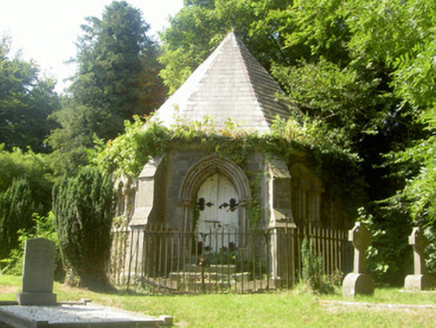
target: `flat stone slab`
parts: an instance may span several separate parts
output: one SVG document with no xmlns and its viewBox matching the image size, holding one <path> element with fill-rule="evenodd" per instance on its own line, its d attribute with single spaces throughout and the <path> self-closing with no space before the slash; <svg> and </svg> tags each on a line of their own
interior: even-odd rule
<svg viewBox="0 0 436 328">
<path fill-rule="evenodd" d="M 60 305 L 58 306 L 0 306 L 0 327 L 2 322 L 15 327 L 48 327 L 52 328 L 89 327 L 118 327 L 122 328 L 129 327 L 158 327 L 172 324 L 172 318 L 167 316 L 162 316 L 157 318 L 113 308 L 94 305 Z"/>
</svg>

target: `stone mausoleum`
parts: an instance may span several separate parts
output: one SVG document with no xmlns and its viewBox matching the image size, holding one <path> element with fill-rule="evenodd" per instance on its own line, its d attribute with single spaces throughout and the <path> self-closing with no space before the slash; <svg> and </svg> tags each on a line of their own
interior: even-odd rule
<svg viewBox="0 0 436 328">
<path fill-rule="evenodd" d="M 256 228 L 275 230 L 301 224 L 309 224 L 323 226 L 335 226 L 334 218 L 340 220 L 340 216 L 330 204 L 322 206 L 324 188 L 323 183 L 309 166 L 305 154 L 293 149 L 290 158 L 286 159 L 256 151 L 249 153 L 241 165 L 223 156 L 205 153 L 201 144 L 180 144 L 162 156 L 151 159 L 144 167 L 136 181 L 120 183 L 118 214 L 127 216 L 129 228 L 133 230 L 145 230 L 147 225 L 154 224 L 170 225 L 180 230 L 195 231 L 202 239 L 203 245 L 215 250 L 232 245 L 240 248 L 245 239 L 236 237 L 251 228 L 247 209 L 255 197 L 258 201 L 261 220 Z M 215 122 L 215 129 L 223 129 L 230 119 L 241 131 L 261 134 L 269 132 L 276 116 L 286 119 L 298 110 L 281 101 L 278 96 L 283 93 L 278 84 L 258 62 L 232 31 L 222 42 L 203 64 L 199 66 L 180 88 L 158 109 L 152 119 L 169 128 L 174 124 L 201 121 L 208 117 Z M 224 233 L 217 237 L 204 238 L 211 231 Z M 272 254 L 276 254 L 277 250 L 272 249 Z"/>
</svg>

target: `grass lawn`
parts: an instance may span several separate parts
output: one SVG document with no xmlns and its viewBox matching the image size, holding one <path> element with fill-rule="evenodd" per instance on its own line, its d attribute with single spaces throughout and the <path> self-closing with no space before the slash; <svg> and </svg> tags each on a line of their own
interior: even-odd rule
<svg viewBox="0 0 436 328">
<path fill-rule="evenodd" d="M 110 294 L 96 293 L 55 283 L 55 292 L 59 301 L 70 301 L 82 298 L 91 298 L 94 303 L 121 308 L 154 316 L 169 315 L 173 317 L 175 326 L 186 327 L 340 327 L 436 327 L 436 295 L 431 293 L 405 293 L 393 288 L 376 289 L 375 294 L 371 297 L 357 297 L 352 303 L 365 302 L 355 307 L 338 302 L 344 301 L 340 294 L 321 296 L 296 291 L 243 295 L 232 294 L 204 295 L 152 295 Z M 0 275 L 0 300 L 14 300 L 22 282 L 20 277 Z M 410 308 L 382 306 L 379 304 L 405 304 L 416 305 Z M 435 308 L 427 308 L 417 305 L 433 305 Z"/>
</svg>

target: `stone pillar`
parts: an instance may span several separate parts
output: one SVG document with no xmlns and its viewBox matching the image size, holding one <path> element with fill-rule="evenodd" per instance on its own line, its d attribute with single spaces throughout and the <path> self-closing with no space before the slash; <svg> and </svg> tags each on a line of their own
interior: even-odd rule
<svg viewBox="0 0 436 328">
<path fill-rule="evenodd" d="M 348 240 L 351 241 L 354 247 L 354 261 L 353 272 L 347 275 L 343 282 L 342 291 L 343 297 L 353 297 L 357 294 L 373 294 L 374 288 L 374 283 L 371 277 L 364 273 L 365 261 L 365 253 L 366 249 L 370 244 L 372 237 L 368 230 L 366 228 L 364 224 L 357 221 L 353 229 L 349 231 L 349 236 Z"/>
<path fill-rule="evenodd" d="M 269 226 L 270 246 L 269 261 L 271 272 L 270 270 L 271 277 L 274 281 L 276 289 L 283 287 L 288 288 L 295 283 L 295 246 L 296 226 L 293 222 L 283 221 L 281 222 L 276 222 L 272 225 Z"/>
<path fill-rule="evenodd" d="M 426 274 L 425 259 L 424 253 L 429 241 L 427 239 L 423 234 L 422 231 L 419 227 L 415 227 L 409 237 L 409 245 L 412 245 L 414 252 L 414 275 L 410 275 L 406 276 L 405 281 L 405 290 L 413 291 L 417 291 L 429 289 L 435 286 L 435 279 L 431 276 Z"/>
<path fill-rule="evenodd" d="M 163 156 L 159 156 L 150 160 L 144 167 L 138 178 L 138 183 L 137 200 L 135 204 L 135 210 L 129 226 L 136 227 L 136 226 L 140 227 L 144 226 L 150 222 L 150 217 L 153 209 L 158 212 L 158 208 L 154 208 L 154 204 L 160 202 L 163 209 L 165 205 L 162 199 L 157 200 L 158 194 L 157 190 L 162 186 L 163 181 L 158 178 L 158 170 L 161 166 L 163 160 Z"/>
</svg>

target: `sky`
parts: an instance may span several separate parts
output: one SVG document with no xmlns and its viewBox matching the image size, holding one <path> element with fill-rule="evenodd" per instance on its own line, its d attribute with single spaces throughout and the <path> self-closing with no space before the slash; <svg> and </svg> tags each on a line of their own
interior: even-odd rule
<svg viewBox="0 0 436 328">
<path fill-rule="evenodd" d="M 86 23 L 85 17 L 92 16 L 101 18 L 105 7 L 110 4 L 113 0 L 0 0 L 0 38 L 6 35 L 10 36 L 12 40 L 11 56 L 21 50 L 21 58 L 27 61 L 34 60 L 39 66 L 43 77 L 50 77 L 58 81 L 56 90 L 61 93 L 69 83 L 63 81 L 75 74 L 75 64 L 65 64 L 70 58 L 75 58 L 77 49 L 75 43 L 82 32 L 79 26 Z M 183 7 L 183 0 L 127 0 L 128 3 L 142 12 L 144 20 L 151 26 L 148 35 L 155 35 L 165 27 L 169 25 L 168 20 L 169 16 L 173 16 Z"/>
</svg>

